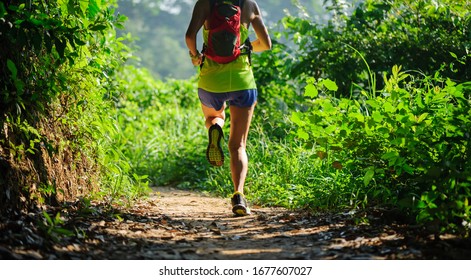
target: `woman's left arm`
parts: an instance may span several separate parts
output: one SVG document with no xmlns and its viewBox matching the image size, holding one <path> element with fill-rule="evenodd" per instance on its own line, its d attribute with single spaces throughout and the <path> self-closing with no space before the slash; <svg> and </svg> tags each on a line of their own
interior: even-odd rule
<svg viewBox="0 0 471 280">
<path fill-rule="evenodd" d="M 263 21 L 262 16 L 257 4 L 254 0 L 253 5 L 253 10 L 251 19 L 251 23 L 254 30 L 256 34 L 257 39 L 252 42 L 253 51 L 259 52 L 271 49 L 272 45 L 271 39 L 269 35 L 268 31 Z"/>
</svg>

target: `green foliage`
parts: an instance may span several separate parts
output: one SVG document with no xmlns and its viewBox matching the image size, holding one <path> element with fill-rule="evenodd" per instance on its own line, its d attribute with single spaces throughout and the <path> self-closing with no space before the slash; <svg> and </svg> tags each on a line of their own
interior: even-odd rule
<svg viewBox="0 0 471 280">
<path fill-rule="evenodd" d="M 125 194 L 119 190 L 127 190 L 130 199 L 145 189 L 145 179 L 130 172 L 125 157 L 112 153 L 115 146 L 113 135 L 120 132 L 113 129 L 117 124 L 112 120 L 115 113 L 114 103 L 121 93 L 116 90 L 116 81 L 119 70 L 130 55 L 123 38 L 116 37 L 116 28 L 122 27 L 126 17 L 114 14 L 113 1 L 89 1 L 65 0 L 51 3 L 40 1 L 9 1 L 0 5 L 2 43 L 0 47 L 0 81 L 0 110 L 2 130 L 0 134 L 0 157 L 12 171 L 5 171 L 8 176 L 15 174 L 19 178 L 2 178 L 1 183 L 12 182 L 18 186 L 8 184 L 10 188 L 18 188 L 14 192 L 41 203 L 54 203 L 56 196 L 77 192 L 66 188 L 91 189 L 101 184 L 103 193 L 116 197 Z M 23 176 L 13 170 L 23 162 L 33 168 L 21 172 L 39 174 Z M 6 207 L 10 201 L 19 200 L 2 191 L 0 199 Z M 35 186 L 42 186 L 35 195 Z M 48 186 L 54 186 L 54 192 L 50 192 Z"/>
<path fill-rule="evenodd" d="M 152 76 L 159 79 L 188 79 L 195 75 L 195 71 L 188 57 L 188 51 L 184 41 L 184 35 L 189 23 L 195 1 L 181 0 L 164 1 L 158 0 L 143 0 L 139 1 L 119 0 L 117 11 L 129 17 L 123 32 L 129 32 L 136 39 L 132 43 L 137 60 L 129 62 L 134 65 L 148 69 Z M 324 13 L 320 1 L 306 0 L 265 0 L 258 3 L 263 12 L 265 25 L 271 27 L 289 12 L 295 15 L 301 12 L 298 2 L 307 10 L 319 15 Z M 202 41 L 198 37 L 198 48 L 202 47 Z"/>
<path fill-rule="evenodd" d="M 362 88 L 367 90 L 368 79 L 370 74 L 380 77 L 395 65 L 402 65 L 405 70 L 419 70 L 428 75 L 433 75 L 436 70 L 444 67 L 443 74 L 453 80 L 461 82 L 471 80 L 471 73 L 465 64 L 469 64 L 471 21 L 468 2 L 452 0 L 433 1 L 429 0 L 411 1 L 366 0 L 359 3 L 350 16 L 339 13 L 324 26 L 310 19 L 290 16 L 283 18 L 282 23 L 285 29 L 277 34 L 279 44 L 282 38 L 293 43 L 275 47 L 276 53 L 267 53 L 265 57 L 272 57 L 267 62 L 264 58 L 264 66 L 281 65 L 270 76 L 263 72 L 262 81 L 286 77 L 302 81 L 310 77 L 317 79 L 328 78 L 336 82 L 340 89 L 336 94 L 348 97 L 353 91 L 356 95 Z M 342 11 L 342 1 L 334 1 L 329 9 Z M 364 57 L 371 70 L 367 72 L 364 66 Z M 381 81 L 377 81 L 378 87 L 382 86 Z"/>
<path fill-rule="evenodd" d="M 17 113 L 24 111 L 44 111 L 45 104 L 50 103 L 62 93 L 68 90 L 70 78 L 67 72 L 67 68 L 90 66 L 86 71 L 102 71 L 97 55 L 105 46 L 104 36 L 96 36 L 96 34 L 111 29 L 114 22 L 118 23 L 124 19 L 120 18 L 115 19 L 111 10 L 103 9 L 97 1 L 71 1 L 61 1 L 56 5 L 43 6 L 42 1 L 19 1 L 18 5 L 11 4 L 3 8 L 4 13 L 0 31 L 3 35 L 1 49 L 2 57 L 5 58 L 7 69 L 2 65 L 0 77 L 4 83 L 1 89 L 2 113 L 12 112 Z M 79 98 L 74 92 L 70 92 L 72 98 Z"/>
<path fill-rule="evenodd" d="M 390 76 L 384 75 L 385 86 L 376 97 L 365 93 L 361 98 L 336 98 L 331 92 L 336 90 L 331 81 L 327 80 L 316 81 L 312 78 L 306 88 L 306 96 L 312 99 L 308 112 L 293 112 L 292 119 L 299 127 L 297 135 L 311 145 L 315 145 L 319 154 L 327 154 L 336 160 L 355 178 L 362 178 L 349 183 L 356 184 L 362 197 L 368 197 L 368 205 L 384 205 L 399 206 L 404 210 L 415 214 L 419 223 L 439 223 L 441 230 L 462 229 L 461 223 L 470 223 L 468 201 L 471 194 L 469 187 L 471 176 L 469 162 L 471 154 L 470 135 L 471 123 L 467 117 L 471 109 L 470 98 L 471 83 L 457 84 L 446 78 L 442 78 L 438 72 L 434 77 L 424 76 L 420 79 L 401 71 L 400 67 L 394 66 Z"/>
<path fill-rule="evenodd" d="M 458 1 L 389 1 L 367 0 L 357 5 L 349 16 L 343 1 L 333 1 L 328 10 L 335 16 L 324 26 L 306 17 L 286 16 L 281 23 L 284 29 L 273 35 L 274 50 L 254 56 L 254 67 L 259 90 L 259 98 L 247 147 L 250 165 L 245 192 L 253 203 L 325 211 L 341 211 L 374 206 L 399 208 L 422 224 L 430 225 L 435 231 L 469 232 L 470 216 L 470 110 L 469 36 L 470 32 L 469 4 Z M 1 108 L 0 168 L 20 166 L 23 161 L 40 170 L 32 181 L 21 181 L 17 189 L 29 189 L 22 194 L 43 203 L 54 204 L 57 197 L 67 193 L 60 179 L 77 172 L 76 184 L 88 184 L 99 187 L 97 195 L 111 204 L 121 201 L 128 203 L 149 191 L 149 185 L 175 185 L 203 190 L 229 196 L 233 191 L 228 160 L 223 168 L 211 168 L 205 159 L 206 131 L 198 99 L 195 79 L 155 81 L 150 70 L 123 65 L 133 55 L 125 44 L 132 36 L 117 37 L 115 29 L 123 26 L 126 17 L 114 14 L 113 1 L 86 1 L 64 0 L 50 4 L 43 1 L 16 1 L 16 5 L 0 3 L 0 32 L 3 36 L 0 48 L 0 88 Z M 54 219 L 45 212 L 42 224 L 45 234 L 57 236 L 69 234 L 61 229 L 62 221 L 59 213 Z M 10 198 L 10 190 L 0 192 L 1 205 Z M 224 127 L 226 138 L 230 127 Z"/>
<path fill-rule="evenodd" d="M 430 1 L 366 1 L 358 5 L 348 17 L 342 1 L 333 1 L 330 11 L 335 15 L 327 25 L 321 26 L 304 17 L 288 16 L 281 22 L 286 29 L 274 35 L 274 50 L 254 56 L 254 67 L 260 95 L 247 148 L 251 163 L 245 191 L 251 201 L 260 204 L 333 211 L 375 206 L 399 208 L 421 223 L 431 225 L 437 231 L 444 230 L 466 231 L 469 226 L 469 122 L 465 116 L 469 115 L 469 70 L 465 67 L 469 59 L 469 17 L 465 5 L 456 1 L 444 1 L 434 4 Z M 151 184 L 176 184 L 183 187 L 193 187 L 227 196 L 233 191 L 228 163 L 220 169 L 210 168 L 204 159 L 205 132 L 193 82 L 170 81 L 166 83 L 155 83 L 147 72 L 130 68 L 122 75 L 132 79 L 132 83 L 119 83 L 125 98 L 117 100 L 118 118 L 121 131 L 118 148 L 129 160 L 132 172 L 141 175 L 148 174 Z M 429 34 L 421 34 L 420 29 L 429 30 Z"/>
<path fill-rule="evenodd" d="M 202 116 L 194 80 L 188 81 L 179 81 L 175 80 L 164 82 L 154 80 L 147 70 L 130 67 L 125 67 L 121 75 L 125 79 L 117 82 L 123 95 L 117 103 L 116 120 L 119 131 L 115 136 L 115 151 L 122 153 L 128 161 L 130 170 L 134 173 L 148 176 L 153 185 L 174 184 L 198 181 L 207 166 L 203 164 L 204 156 L 204 121 Z M 200 151 L 194 147 L 201 147 Z"/>
<path fill-rule="evenodd" d="M 250 192 L 253 200 L 263 203 L 328 210 L 376 206 L 398 208 L 421 224 L 428 224 L 433 231 L 469 231 L 469 135 L 469 66 L 469 4 L 457 1 L 363 1 L 348 16 L 340 1 L 334 1 L 330 9 L 335 15 L 326 26 L 317 24 L 307 17 L 286 16 L 281 22 L 286 29 L 275 34 L 273 52 L 267 52 L 255 57 L 256 77 L 261 89 L 259 108 L 263 113 L 259 135 L 268 134 L 269 143 L 262 149 L 252 150 L 251 162 L 261 183 L 250 177 Z M 277 158 L 260 157 L 268 148 L 275 148 Z M 272 126 L 284 128 L 277 138 L 273 137 Z M 302 141 L 304 147 L 292 149 L 300 145 L 291 135 Z M 256 136 L 255 143 L 267 143 Z M 296 92 L 304 88 L 304 97 Z M 292 122 L 285 121 L 288 113 Z M 283 44 L 284 40 L 295 44 Z"/>
<path fill-rule="evenodd" d="M 46 236 L 48 236 L 53 240 L 57 242 L 60 238 L 74 235 L 75 234 L 71 231 L 60 226 L 65 223 L 64 222 L 61 217 L 60 211 L 56 214 L 53 219 L 46 211 L 43 211 L 43 215 L 44 219 L 38 223 L 39 227 L 43 232 Z"/>
</svg>

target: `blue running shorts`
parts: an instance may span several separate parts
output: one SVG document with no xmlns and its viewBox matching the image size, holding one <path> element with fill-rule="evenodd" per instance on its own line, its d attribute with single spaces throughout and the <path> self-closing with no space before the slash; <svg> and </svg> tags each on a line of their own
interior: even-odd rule
<svg viewBox="0 0 471 280">
<path fill-rule="evenodd" d="M 256 103 L 258 94 L 257 89 L 252 89 L 236 91 L 224 93 L 214 93 L 203 90 L 205 89 L 198 88 L 198 95 L 200 100 L 202 104 L 208 107 L 213 108 L 218 111 L 222 108 L 224 102 L 228 101 L 230 106 L 243 107 L 250 107 Z"/>
</svg>

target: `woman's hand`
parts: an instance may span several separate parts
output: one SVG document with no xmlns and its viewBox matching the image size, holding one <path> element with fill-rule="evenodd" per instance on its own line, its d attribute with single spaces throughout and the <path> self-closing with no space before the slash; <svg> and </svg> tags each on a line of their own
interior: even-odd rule
<svg viewBox="0 0 471 280">
<path fill-rule="evenodd" d="M 197 53 L 196 55 L 192 55 L 190 50 L 190 55 L 192 62 L 193 65 L 196 66 L 200 66 L 202 63 L 203 58 L 203 54 L 202 54 L 198 52 Z"/>
</svg>

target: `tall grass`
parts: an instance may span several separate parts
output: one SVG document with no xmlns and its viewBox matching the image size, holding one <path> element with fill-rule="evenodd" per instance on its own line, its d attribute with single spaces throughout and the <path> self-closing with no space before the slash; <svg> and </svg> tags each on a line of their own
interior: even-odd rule
<svg viewBox="0 0 471 280">
<path fill-rule="evenodd" d="M 147 177 L 151 186 L 170 185 L 190 189 L 195 189 L 226 197 L 232 195 L 233 189 L 229 164 L 229 159 L 221 168 L 214 168 L 207 163 L 205 156 L 207 141 L 207 132 L 204 126 L 204 120 L 197 96 L 195 81 L 186 81 L 150 82 L 142 77 L 146 75 L 145 71 L 138 74 L 140 78 L 135 80 L 134 91 L 120 101 L 118 115 L 119 124 L 121 132 L 119 141 L 121 150 L 128 159 L 132 173 Z M 249 170 L 246 182 L 246 195 L 253 204 L 271 206 L 282 206 L 290 208 L 330 209 L 351 203 L 352 192 L 347 186 L 351 175 L 319 157 L 314 146 L 307 149 L 303 143 L 295 138 L 294 126 L 290 119 L 290 104 L 278 98 L 271 100 L 262 99 L 256 109 L 248 141 Z M 230 120 L 230 114 L 228 110 L 223 149 L 228 158 L 227 144 Z M 127 76 L 134 75 L 128 72 Z"/>
<path fill-rule="evenodd" d="M 296 209 L 304 208 L 319 211 L 333 211 L 357 209 L 369 206 L 389 206 L 421 212 L 417 219 L 440 219 L 444 222 L 458 217 L 446 215 L 447 208 L 459 209 L 464 216 L 469 212 L 466 183 L 469 179 L 454 176 L 451 172 L 452 184 L 459 185 L 456 206 L 444 208 L 436 203 L 451 196 L 451 191 L 436 189 L 446 185 L 430 176 L 434 167 L 449 163 L 463 169 L 462 165 L 458 160 L 439 161 L 434 157 L 422 160 L 412 156 L 419 153 L 425 156 L 421 149 L 435 149 L 431 142 L 429 148 L 419 135 L 435 135 L 439 141 L 450 141 L 454 137 L 448 129 L 448 139 L 429 131 L 431 126 L 443 129 L 441 122 L 449 122 L 452 117 L 464 127 L 469 124 L 460 115 L 469 105 L 465 94 L 469 85 L 457 86 L 449 81 L 441 88 L 425 80 L 422 85 L 415 80 L 405 81 L 399 67 L 394 67 L 391 77 L 386 77 L 386 87 L 377 95 L 371 95 L 368 100 L 340 99 L 328 95 L 328 89 L 337 89 L 332 82 L 323 81 L 319 84 L 327 89 L 307 92 L 305 106 L 294 106 L 291 100 L 278 100 L 284 93 L 279 93 L 275 99 L 265 98 L 257 106 L 248 141 L 249 169 L 245 192 L 251 202 L 258 205 L 279 206 Z M 170 185 L 209 192 L 224 197 L 229 197 L 233 190 L 228 159 L 222 168 L 213 168 L 206 162 L 205 153 L 207 138 L 203 117 L 197 97 L 195 81 L 171 81 L 156 83 L 147 94 L 134 94 L 121 102 L 119 121 L 122 132 L 122 150 L 129 158 L 132 171 L 140 176 L 148 175 L 152 185 Z M 226 147 L 230 121 L 228 116 L 223 151 L 229 156 Z M 468 143 L 468 134 L 458 134 L 457 140 Z M 410 205 L 411 197 L 415 198 L 419 204 Z M 435 184 L 430 191 L 424 182 Z M 456 124 L 447 128 L 459 129 Z M 285 93 L 292 98 L 294 93 Z M 460 150 L 468 152 L 464 146 Z"/>
<path fill-rule="evenodd" d="M 196 92 L 195 81 L 170 81 L 164 82 L 154 80 L 147 71 L 130 67 L 124 70 L 126 77 L 134 83 L 123 89 L 123 95 L 117 105 L 117 123 L 122 132 L 117 140 L 119 144 L 119 148 L 129 161 L 131 171 L 140 176 L 146 176 L 151 186 L 173 185 L 188 186 L 196 184 L 200 181 L 208 167 L 205 163 L 204 152 L 206 148 L 204 143 L 206 135 L 204 128 L 204 121 Z"/>
</svg>

